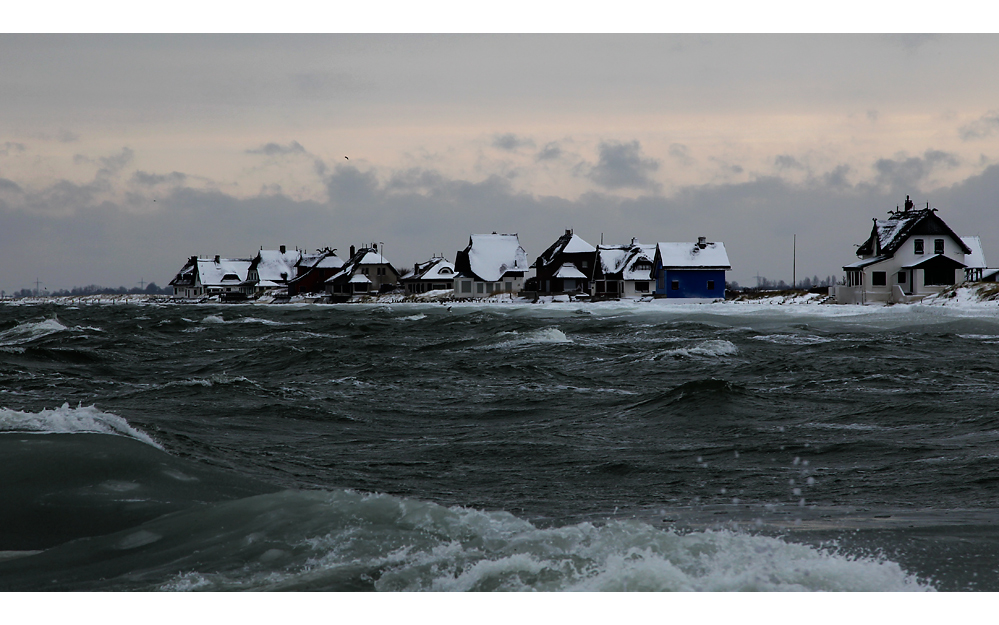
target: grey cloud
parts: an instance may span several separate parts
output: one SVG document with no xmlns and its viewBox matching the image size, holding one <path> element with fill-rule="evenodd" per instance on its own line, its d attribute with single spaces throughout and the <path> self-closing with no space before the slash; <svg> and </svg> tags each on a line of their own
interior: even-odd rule
<svg viewBox="0 0 999 625">
<path fill-rule="evenodd" d="M 806 167 L 792 156 L 784 154 L 786 155 L 778 155 L 775 159 L 775 166 L 779 169 L 783 170 L 792 169 L 802 170 Z"/>
<path fill-rule="evenodd" d="M 11 154 L 24 152 L 27 149 L 25 144 L 21 143 L 13 142 L 5 142 L 0 148 L 0 155 L 6 156 Z"/>
<path fill-rule="evenodd" d="M 134 183 L 146 186 L 152 186 L 165 183 L 179 184 L 185 182 L 187 178 L 185 174 L 175 171 L 165 175 L 153 174 L 142 171 L 135 171 L 131 179 Z"/>
<path fill-rule="evenodd" d="M 507 151 L 515 151 L 522 147 L 534 147 L 535 143 L 529 138 L 519 137 L 511 132 L 506 134 L 496 135 L 493 139 L 492 146 L 499 149 Z"/>
<path fill-rule="evenodd" d="M 258 154 L 268 156 L 279 156 L 297 154 L 307 154 L 305 148 L 299 143 L 293 140 L 288 145 L 283 145 L 273 142 L 267 143 L 258 148 L 246 150 L 246 154 Z"/>
<path fill-rule="evenodd" d="M 907 189 L 913 189 L 936 169 L 941 167 L 950 168 L 957 166 L 960 161 L 952 154 L 937 150 L 929 150 L 921 157 L 900 157 L 896 159 L 879 159 L 874 164 L 874 168 L 877 174 L 876 184 L 887 188 L 901 191 Z"/>
<path fill-rule="evenodd" d="M 598 163 L 590 170 L 588 177 L 597 184 L 608 189 L 632 188 L 637 189 L 656 189 L 660 186 L 650 176 L 659 169 L 660 164 L 658 160 L 653 158 L 643 158 L 640 143 L 636 140 L 627 143 L 617 142 L 601 142 L 598 147 L 599 151 Z"/>
<path fill-rule="evenodd" d="M 822 176 L 822 186 L 838 189 L 844 189 L 850 186 L 847 176 L 850 173 L 851 169 L 848 165 L 842 164 L 837 166 L 831 171 Z"/>
<path fill-rule="evenodd" d="M 562 156 L 562 150 L 557 142 L 549 142 L 536 154 L 535 159 L 537 161 L 541 161 L 556 160 Z"/>
<path fill-rule="evenodd" d="M 63 143 L 69 143 L 78 141 L 80 139 L 80 135 L 69 130 L 65 129 L 61 129 L 56 135 L 56 140 Z"/>
<path fill-rule="evenodd" d="M 97 159 L 101 166 L 98 172 L 98 177 L 104 177 L 113 175 L 118 173 L 132 161 L 134 157 L 134 151 L 125 146 L 119 153 L 106 157 L 100 157 Z"/>
<path fill-rule="evenodd" d="M 4 191 L 18 193 L 22 192 L 21 186 L 11 180 L 4 178 L 0 178 L 0 191 Z"/>
<path fill-rule="evenodd" d="M 962 140 L 966 141 L 985 138 L 999 130 L 999 110 L 991 110 L 973 122 L 967 124 L 959 129 L 959 134 Z"/>
<path fill-rule="evenodd" d="M 902 34 L 888 34 L 883 36 L 887 41 L 902 48 L 907 52 L 915 52 L 924 45 L 939 40 L 939 35 L 932 34 L 904 33 Z"/>
<path fill-rule="evenodd" d="M 694 161 L 691 155 L 690 149 L 686 144 L 674 143 L 668 147 L 668 154 L 679 162 L 684 165 L 691 165 Z"/>
<path fill-rule="evenodd" d="M 866 111 L 866 116 L 869 121 L 874 122 L 878 120 L 879 116 L 879 112 L 874 109 L 870 109 Z"/>
</svg>

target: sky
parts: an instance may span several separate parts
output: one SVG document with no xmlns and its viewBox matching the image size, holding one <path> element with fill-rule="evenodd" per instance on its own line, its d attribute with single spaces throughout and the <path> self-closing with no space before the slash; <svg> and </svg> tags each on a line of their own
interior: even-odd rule
<svg viewBox="0 0 999 625">
<path fill-rule="evenodd" d="M 918 207 L 929 203 L 958 234 L 980 236 L 990 265 L 999 263 L 999 35 L 766 34 L 584 35 L 343 34 L 331 35 L 0 34 L 0 291 L 34 288 L 36 278 L 49 291 L 92 284 L 129 287 L 152 281 L 165 287 L 191 255 L 250 258 L 260 249 L 334 247 L 343 258 L 352 244 L 383 243 L 386 257 L 401 269 L 440 253 L 452 260 L 474 232 L 516 232 L 533 260 L 569 227 L 588 242 L 724 241 L 733 267 L 727 279 L 754 286 L 758 275 L 791 282 L 795 237 L 797 277 L 840 275 L 871 230 L 871 218 L 883 218 L 910 195 Z"/>
</svg>

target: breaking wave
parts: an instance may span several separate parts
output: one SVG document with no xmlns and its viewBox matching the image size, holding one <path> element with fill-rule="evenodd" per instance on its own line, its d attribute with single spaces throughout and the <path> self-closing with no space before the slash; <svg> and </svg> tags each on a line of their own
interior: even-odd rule
<svg viewBox="0 0 999 625">
<path fill-rule="evenodd" d="M 809 345 L 833 342 L 833 339 L 811 335 L 785 334 L 773 334 L 771 335 L 762 335 L 750 337 L 754 340 L 758 340 L 780 345 Z"/>
<path fill-rule="evenodd" d="M 655 359 L 666 357 L 688 357 L 692 356 L 707 357 L 717 357 L 734 355 L 739 352 L 737 346 L 731 342 L 726 340 L 709 340 L 698 344 L 693 347 L 672 349 L 659 354 Z"/>
<path fill-rule="evenodd" d="M 0 332 L 0 346 L 12 346 L 24 344 L 47 336 L 66 331 L 81 331 L 85 330 L 102 331 L 100 328 L 88 327 L 71 328 L 64 325 L 57 318 L 53 317 L 42 321 L 18 323 L 16 326 Z"/>
<path fill-rule="evenodd" d="M 282 322 L 266 319 L 251 317 L 246 317 L 229 320 L 225 320 L 221 315 L 208 315 L 203 319 L 201 323 L 208 324 L 227 324 L 250 323 L 256 323 L 270 326 L 301 325 L 303 322 Z"/>
<path fill-rule="evenodd" d="M 116 435 L 129 437 L 161 449 L 163 448 L 147 434 L 130 426 L 124 418 L 113 414 L 104 412 L 93 406 L 80 406 L 73 408 L 65 402 L 61 407 L 51 410 L 46 409 L 36 413 L 23 412 L 4 408 L 0 410 L 0 433 L 30 433 L 43 434 L 66 433 L 95 433 Z"/>
<path fill-rule="evenodd" d="M 500 333 L 500 336 L 513 336 L 514 338 L 492 345 L 480 347 L 482 349 L 497 349 L 536 344 L 568 344 L 573 342 L 564 332 L 554 327 L 550 327 L 529 332 L 522 335 L 515 331 Z"/>
<path fill-rule="evenodd" d="M 543 529 L 505 512 L 486 512 L 382 495 L 366 495 L 348 491 L 325 493 L 287 491 L 218 505 L 211 519 L 220 523 L 239 518 L 240 522 L 224 534 L 241 566 L 212 571 L 193 565 L 160 584 L 160 590 L 271 590 L 502 591 L 925 591 L 934 589 L 887 559 L 855 557 L 775 538 L 720 529 L 680 533 L 633 520 Z M 114 537 L 119 550 L 180 530 L 156 522 Z M 182 520 L 194 525 L 196 517 Z"/>
</svg>

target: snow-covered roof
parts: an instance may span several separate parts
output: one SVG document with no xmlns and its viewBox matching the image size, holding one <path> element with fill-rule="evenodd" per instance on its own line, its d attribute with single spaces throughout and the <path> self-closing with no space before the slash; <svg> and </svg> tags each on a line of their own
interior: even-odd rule
<svg viewBox="0 0 999 625">
<path fill-rule="evenodd" d="M 370 249 L 355 263 L 361 265 L 368 265 L 389 264 L 389 262 L 378 252 Z"/>
<path fill-rule="evenodd" d="M 918 268 L 926 265 L 939 263 L 946 265 L 951 265 L 955 267 L 966 267 L 965 264 L 942 254 L 934 254 L 925 258 L 919 259 L 909 264 L 902 266 L 902 269 L 909 269 Z"/>
<path fill-rule="evenodd" d="M 442 257 L 434 257 L 424 263 L 417 264 L 416 271 L 411 275 L 406 278 L 406 280 L 453 280 L 455 273 L 455 264 Z"/>
<path fill-rule="evenodd" d="M 631 244 L 625 245 L 601 245 L 597 247 L 597 261 L 604 276 L 621 274 L 621 279 L 628 280 L 651 280 L 651 266 L 655 256 L 656 244 L 641 244 L 637 239 L 633 239 Z M 646 270 L 639 270 L 634 267 L 644 260 L 650 267 Z"/>
<path fill-rule="evenodd" d="M 483 281 L 499 281 L 507 271 L 523 272 L 528 269 L 527 254 L 521 246 L 517 234 L 472 234 L 467 252 L 471 271 Z"/>
<path fill-rule="evenodd" d="M 597 249 L 577 235 L 574 234 L 572 230 L 566 230 L 564 235 L 558 238 L 538 259 L 537 264 L 548 265 L 556 261 L 559 254 L 586 253 L 593 253 Z"/>
<path fill-rule="evenodd" d="M 556 278 L 581 279 L 587 279 L 587 276 L 584 274 L 571 263 L 564 263 L 553 276 Z"/>
<path fill-rule="evenodd" d="M 971 254 L 966 254 L 964 262 L 968 268 L 976 269 L 980 268 L 985 269 L 987 265 L 984 254 L 980 237 L 976 236 L 965 236 L 960 238 L 964 244 L 972 250 Z"/>
<path fill-rule="evenodd" d="M 879 256 L 862 260 L 843 266 L 843 270 L 852 270 L 861 269 L 866 267 L 883 261 L 887 259 L 887 257 Z"/>
<path fill-rule="evenodd" d="M 353 275 L 348 282 L 351 283 L 366 283 L 370 284 L 371 280 L 366 276 L 358 273 Z"/>
<path fill-rule="evenodd" d="M 661 259 L 661 263 L 664 268 L 716 268 L 731 269 L 730 263 L 723 242 L 708 242 L 701 244 L 693 242 L 658 242 L 657 247 L 657 256 Z"/>
<path fill-rule="evenodd" d="M 284 286 L 285 285 L 269 280 L 259 280 L 255 285 L 256 287 L 261 288 L 275 288 Z"/>
<path fill-rule="evenodd" d="M 295 267 L 301 257 L 301 252 L 297 250 L 281 252 L 280 250 L 260 250 L 255 260 L 258 277 L 260 281 L 270 280 L 276 282 L 286 282 L 296 276 Z"/>
<path fill-rule="evenodd" d="M 198 274 L 201 284 L 205 286 L 235 286 L 246 280 L 248 270 L 251 263 L 250 259 L 221 259 L 216 263 L 214 259 L 209 258 L 203 259 L 199 258 L 196 262 Z"/>
<path fill-rule="evenodd" d="M 922 230 L 922 222 L 929 222 L 932 227 L 950 235 L 963 247 L 962 252 L 968 255 L 972 251 L 967 248 L 967 244 L 951 230 L 943 220 L 935 214 L 936 209 L 903 210 L 892 211 L 887 219 L 883 220 L 875 219 L 871 235 L 857 250 L 857 255 L 862 256 L 879 255 L 891 258 L 898 249 L 917 229 Z"/>
<path fill-rule="evenodd" d="M 353 256 L 345 263 L 342 264 L 341 270 L 329 278 L 325 280 L 325 283 L 329 283 L 342 281 L 347 275 L 351 275 L 358 271 L 359 266 L 364 265 L 374 265 L 385 264 L 391 269 L 394 275 L 398 276 L 398 271 L 379 253 L 372 248 L 361 248 L 355 252 Z"/>
</svg>

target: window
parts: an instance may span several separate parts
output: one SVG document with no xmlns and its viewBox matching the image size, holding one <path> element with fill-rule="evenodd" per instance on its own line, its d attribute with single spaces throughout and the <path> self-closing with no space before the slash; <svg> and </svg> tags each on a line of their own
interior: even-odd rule
<svg viewBox="0 0 999 625">
<path fill-rule="evenodd" d="M 680 289 L 679 288 L 679 280 L 672 280 L 671 283 L 671 289 L 675 291 Z"/>
<path fill-rule="evenodd" d="M 361 273 L 364 275 L 369 275 L 369 269 L 368 267 L 364 267 L 361 269 Z"/>
<path fill-rule="evenodd" d="M 707 283 L 707 289 L 712 292 L 715 288 L 715 281 L 713 280 L 708 280 Z"/>
<path fill-rule="evenodd" d="M 476 283 L 476 292 L 480 294 L 484 292 L 484 283 L 478 282 L 480 283 Z"/>
<path fill-rule="evenodd" d="M 914 254 L 924 254 L 924 243 L 923 239 L 914 239 Z"/>
<path fill-rule="evenodd" d="M 511 282 L 507 282 L 506 281 L 505 286 L 507 292 L 512 292 L 513 290 L 513 283 Z"/>
<path fill-rule="evenodd" d="M 943 267 L 929 267 L 924 270 L 924 285 L 936 285 L 938 286 L 955 284 L 955 272 L 953 268 Z"/>
<path fill-rule="evenodd" d="M 934 254 L 944 254 L 944 239 L 934 239 Z"/>
<path fill-rule="evenodd" d="M 635 282 L 635 291 L 638 292 L 647 293 L 649 290 L 649 282 Z"/>
<path fill-rule="evenodd" d="M 898 284 L 906 284 L 907 282 L 907 277 L 905 272 L 899 272 L 897 276 L 897 280 Z"/>
<path fill-rule="evenodd" d="M 582 260 L 581 263 L 581 267 L 584 269 L 588 268 L 588 261 L 586 260 Z"/>
<path fill-rule="evenodd" d="M 887 281 L 886 278 L 886 272 L 882 271 L 873 271 L 872 274 L 872 286 L 886 286 Z"/>
<path fill-rule="evenodd" d="M 472 282 L 470 281 L 462 281 L 461 286 L 461 292 L 464 293 L 471 293 L 472 289 L 471 290 Z"/>
</svg>

